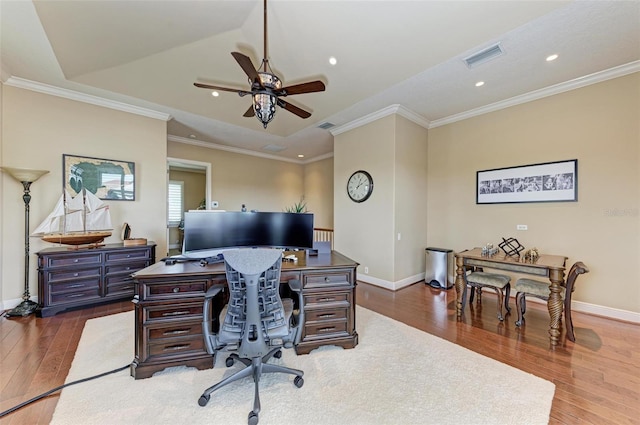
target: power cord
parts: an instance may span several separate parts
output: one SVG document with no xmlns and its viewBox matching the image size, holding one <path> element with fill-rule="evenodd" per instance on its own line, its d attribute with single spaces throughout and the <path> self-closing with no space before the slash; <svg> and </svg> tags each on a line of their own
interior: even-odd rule
<svg viewBox="0 0 640 425">
<path fill-rule="evenodd" d="M 85 378 L 61 385 L 35 397 L 0 413 L 0 418 L 5 416 L 47 396 L 66 387 L 95 379 L 124 370 L 130 367 L 131 363 L 127 365 L 107 372 L 105 372 L 91 377 Z"/>
</svg>

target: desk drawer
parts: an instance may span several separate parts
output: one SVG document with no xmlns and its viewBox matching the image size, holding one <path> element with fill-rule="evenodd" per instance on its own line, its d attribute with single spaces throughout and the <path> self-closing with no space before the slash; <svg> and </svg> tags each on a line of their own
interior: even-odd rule
<svg viewBox="0 0 640 425">
<path fill-rule="evenodd" d="M 204 340 L 201 336 L 198 338 L 188 338 L 160 343 L 150 343 L 148 348 L 150 357 L 152 358 L 157 357 L 182 356 L 186 354 L 202 353 L 206 353 L 206 349 L 204 347 Z"/>
<path fill-rule="evenodd" d="M 349 271 L 338 271 L 329 273 L 315 274 L 308 273 L 303 275 L 303 287 L 307 289 L 329 287 L 338 287 L 342 286 L 349 287 L 351 286 L 351 275 Z"/>
<path fill-rule="evenodd" d="M 187 296 L 191 297 L 196 296 L 202 296 L 203 298 L 207 288 L 207 280 L 194 280 L 192 281 L 187 281 L 171 282 L 159 284 L 148 284 L 144 282 L 142 284 L 144 288 L 145 300 L 166 299 L 175 299 L 183 296 Z"/>
<path fill-rule="evenodd" d="M 148 307 L 144 307 L 144 318 L 145 322 L 150 322 L 162 320 L 178 319 L 202 319 L 203 311 L 203 303 L 192 303 L 188 304 L 164 305 Z"/>
<path fill-rule="evenodd" d="M 348 316 L 348 307 L 343 308 L 331 309 L 307 310 L 305 312 L 305 322 L 307 323 L 324 321 L 339 320 L 346 320 Z"/>
<path fill-rule="evenodd" d="M 323 339 L 329 337 L 344 336 L 348 336 L 348 323 L 346 319 L 342 320 L 323 321 L 314 323 L 306 323 L 304 327 L 304 333 L 303 340 L 306 341 L 316 339 Z"/>
<path fill-rule="evenodd" d="M 350 294 L 346 292 L 324 292 L 320 293 L 303 294 L 305 309 L 309 308 L 318 307 L 325 307 L 328 305 L 333 305 L 337 304 L 342 305 L 349 306 L 350 302 Z"/>
<path fill-rule="evenodd" d="M 202 321 L 198 322 L 191 322 L 183 323 L 157 328 L 147 327 L 146 329 L 148 333 L 148 340 L 151 342 L 164 339 L 182 337 L 194 337 L 198 336 L 202 339 Z"/>
</svg>

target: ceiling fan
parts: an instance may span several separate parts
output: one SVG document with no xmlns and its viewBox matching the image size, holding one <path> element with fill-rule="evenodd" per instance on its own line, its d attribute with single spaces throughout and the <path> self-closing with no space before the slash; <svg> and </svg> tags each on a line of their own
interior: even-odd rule
<svg viewBox="0 0 640 425">
<path fill-rule="evenodd" d="M 256 70 L 250 58 L 238 52 L 231 53 L 234 58 L 248 77 L 251 86 L 250 90 L 237 89 L 194 82 L 195 87 L 215 90 L 235 92 L 241 96 L 252 95 L 252 104 L 244 114 L 245 117 L 256 116 L 266 129 L 268 124 L 274 117 L 277 105 L 290 112 L 304 119 L 310 117 L 311 113 L 289 103 L 280 98 L 292 95 L 325 91 L 325 84 L 319 80 L 283 87 L 280 78 L 273 74 L 269 65 L 267 50 L 267 0 L 264 0 L 264 54 L 261 65 L 262 71 Z"/>
</svg>

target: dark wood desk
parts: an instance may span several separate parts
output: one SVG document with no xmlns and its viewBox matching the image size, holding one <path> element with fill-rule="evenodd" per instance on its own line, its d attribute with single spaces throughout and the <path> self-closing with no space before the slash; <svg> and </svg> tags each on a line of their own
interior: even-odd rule
<svg viewBox="0 0 640 425">
<path fill-rule="evenodd" d="M 508 256 L 501 251 L 492 256 L 483 256 L 481 248 L 474 249 L 456 253 L 456 276 L 455 285 L 457 293 L 456 311 L 458 318 L 462 315 L 464 307 L 461 302 L 466 291 L 466 287 L 463 275 L 465 266 L 471 266 L 496 269 L 545 277 L 550 280 L 550 295 L 547 304 L 550 317 L 550 326 L 549 331 L 551 346 L 558 345 L 560 333 L 559 326 L 563 308 L 563 301 L 561 295 L 561 288 L 564 284 L 565 265 L 567 257 L 554 255 L 540 255 L 535 263 L 521 261 L 520 259 Z"/>
<path fill-rule="evenodd" d="M 204 293 L 214 284 L 226 284 L 224 264 L 220 263 L 201 267 L 198 262 L 180 263 L 169 265 L 159 262 L 133 274 L 136 284 L 135 305 L 135 356 L 131 368 L 131 374 L 135 379 L 146 378 L 167 367 L 185 365 L 202 369 L 213 368 L 214 358 L 206 352 L 202 332 L 202 320 Z M 359 341 L 355 326 L 355 308 L 356 262 L 336 252 L 317 255 L 307 257 L 297 263 L 283 262 L 281 274 L 281 282 L 297 279 L 301 280 L 305 317 L 301 340 L 295 349 L 298 354 L 306 354 L 322 345 L 338 345 L 344 348 L 354 348 Z M 222 305 L 223 300 L 218 300 L 218 308 Z"/>
</svg>

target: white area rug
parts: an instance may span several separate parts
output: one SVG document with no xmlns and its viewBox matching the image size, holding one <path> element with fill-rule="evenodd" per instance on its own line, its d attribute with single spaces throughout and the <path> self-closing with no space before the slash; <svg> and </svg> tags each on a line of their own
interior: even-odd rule
<svg viewBox="0 0 640 425">
<path fill-rule="evenodd" d="M 358 306 L 357 323 L 360 343 L 356 348 L 345 350 L 335 346 L 318 348 L 307 355 L 297 356 L 293 350 L 285 350 L 282 358 L 273 361 L 305 371 L 303 388 L 295 388 L 292 375 L 270 374 L 262 376 L 260 392 L 262 405 L 259 424 L 349 424 L 547 424 L 555 388 L 554 384 Z M 224 367 L 224 356 L 219 356 L 216 368 L 204 371 L 183 367 L 166 369 L 147 379 L 133 380 L 128 370 L 66 388 L 62 392 L 51 424 L 225 424 L 245 424 L 253 402 L 253 382 L 246 378 L 214 392 L 207 406 L 202 408 L 196 403 L 202 391 L 237 369 Z M 91 376 L 126 365 L 133 360 L 133 311 L 90 320 L 86 324 L 67 382 Z"/>
</svg>

